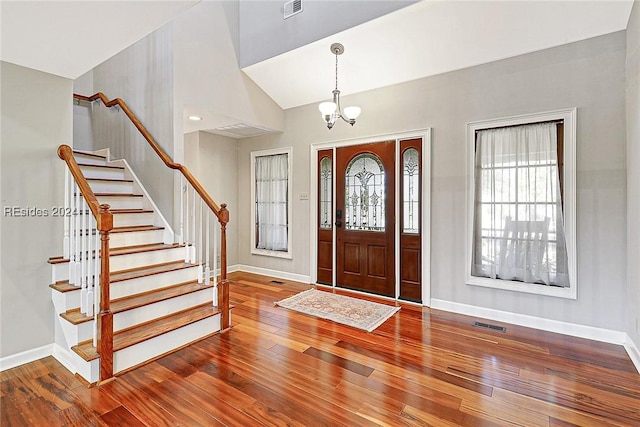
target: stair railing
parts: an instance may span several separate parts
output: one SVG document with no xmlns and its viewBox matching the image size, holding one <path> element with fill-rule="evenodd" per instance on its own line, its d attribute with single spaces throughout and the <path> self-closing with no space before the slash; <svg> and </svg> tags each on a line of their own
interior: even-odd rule
<svg viewBox="0 0 640 427">
<path fill-rule="evenodd" d="M 109 234 L 113 227 L 113 218 L 108 204 L 100 204 L 74 158 L 72 148 L 67 145 L 61 145 L 58 149 L 58 155 L 67 165 L 65 173 L 64 207 L 58 208 L 56 213 L 64 216 L 64 233 L 63 254 L 69 261 L 69 283 L 81 288 L 80 299 L 80 312 L 89 317 L 94 317 L 94 344 L 100 357 L 100 379 L 104 380 L 113 377 L 113 317 L 110 307 Z"/>
<path fill-rule="evenodd" d="M 100 101 L 106 108 L 117 107 L 123 112 L 166 166 L 180 174 L 180 212 L 178 240 L 185 248 L 185 262 L 199 265 L 198 283 L 207 283 L 213 278 L 213 305 L 221 309 L 221 329 L 227 329 L 230 325 L 229 300 L 229 286 L 227 275 L 226 228 L 229 219 L 229 213 L 226 204 L 218 205 L 194 176 L 187 167 L 174 161 L 168 156 L 141 122 L 122 99 L 118 98 L 110 100 L 101 92 L 89 96 L 74 94 L 75 99 L 89 102 Z M 218 282 L 218 238 L 216 230 L 211 230 L 210 223 L 210 216 L 214 214 L 220 225 L 219 250 L 220 279 Z M 213 233 L 213 242 L 210 241 Z"/>
</svg>

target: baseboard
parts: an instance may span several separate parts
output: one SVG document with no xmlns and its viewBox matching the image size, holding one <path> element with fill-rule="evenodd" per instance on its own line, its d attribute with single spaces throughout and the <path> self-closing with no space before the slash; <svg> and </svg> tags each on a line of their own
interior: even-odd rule
<svg viewBox="0 0 640 427">
<path fill-rule="evenodd" d="M 311 278 L 307 275 L 303 275 L 275 270 L 252 266 L 239 264 L 233 265 L 234 271 L 240 271 L 257 274 L 274 277 L 276 278 L 295 281 L 300 282 L 307 284 L 311 283 Z"/>
<path fill-rule="evenodd" d="M 619 345 L 624 345 L 627 340 L 627 334 L 623 332 L 553 320 L 492 309 L 453 302 L 444 300 L 431 299 L 431 308 L 452 312 L 465 315 L 483 318 L 547 331 Z"/>
<path fill-rule="evenodd" d="M 72 359 L 71 351 L 70 349 L 66 349 L 60 345 L 54 344 L 53 349 L 52 356 L 66 368 L 66 369 L 75 374 L 77 372 L 76 367 Z"/>
<path fill-rule="evenodd" d="M 638 373 L 640 374 L 640 350 L 636 344 L 628 334 L 627 336 L 624 345 L 625 348 Z"/>
<path fill-rule="evenodd" d="M 48 344 L 43 346 L 18 353 L 0 358 L 0 371 L 6 370 L 47 357 L 52 355 L 54 344 Z"/>
</svg>

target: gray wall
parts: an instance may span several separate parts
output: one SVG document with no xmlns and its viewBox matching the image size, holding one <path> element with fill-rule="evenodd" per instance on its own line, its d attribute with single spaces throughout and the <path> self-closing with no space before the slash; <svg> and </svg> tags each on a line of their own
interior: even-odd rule
<svg viewBox="0 0 640 427">
<path fill-rule="evenodd" d="M 0 275 L 1 291 L 0 314 L 0 358 L 54 343 L 54 311 L 48 286 L 51 282 L 51 270 L 46 261 L 49 257 L 62 256 L 63 218 L 51 216 L 51 208 L 63 204 L 64 167 L 56 153 L 57 147 L 62 144 L 72 145 L 72 81 L 59 77 L 0 61 L 1 87 L 1 183 L 2 214 L 0 222 L 2 232 L 0 246 L 1 260 Z M 5 215 L 5 208 L 14 206 L 48 210 L 49 216 L 12 217 Z"/>
<path fill-rule="evenodd" d="M 227 260 L 229 267 L 238 263 L 238 191 L 237 181 L 238 177 L 237 165 L 238 161 L 238 145 L 236 140 L 222 136 L 200 131 L 186 134 L 184 140 L 184 163 L 196 177 L 216 202 L 226 204 L 230 214 L 230 220 L 227 227 Z M 219 237 L 219 226 L 217 221 L 211 223 L 211 227 L 217 227 Z"/>
<path fill-rule="evenodd" d="M 247 1 L 241 0 L 240 5 L 239 34 L 240 66 L 245 67 L 310 43 L 371 20 L 416 2 L 416 0 L 382 0 L 366 2 L 360 1 L 332 1 L 302 0 L 303 12 L 284 20 L 283 15 L 283 6 L 286 1 Z"/>
<path fill-rule="evenodd" d="M 640 349 L 640 2 L 635 0 L 627 30 L 626 47 L 627 54 L 626 65 L 626 86 L 627 150 L 627 206 L 628 229 L 627 240 L 627 280 L 629 313 L 626 331 Z"/>
<path fill-rule="evenodd" d="M 239 142 L 239 194 L 250 194 L 250 151 L 266 148 L 292 146 L 294 167 L 293 183 L 294 205 L 293 230 L 294 260 L 254 256 L 250 252 L 250 213 L 249 198 L 243 195 L 239 213 L 239 263 L 309 276 L 309 202 L 297 200 L 299 192 L 310 191 L 309 162 L 309 144 L 407 131 L 432 126 L 432 183 L 431 266 L 432 298 L 568 322 L 616 330 L 626 330 L 625 296 L 626 292 L 625 75 L 625 31 L 471 68 L 345 97 L 342 105 L 360 105 L 364 111 L 354 128 L 339 122 L 330 132 L 321 122 L 315 103 L 285 111 L 285 130 L 282 135 L 253 138 Z M 577 178 L 577 194 L 578 300 L 571 300 L 469 286 L 465 284 L 465 187 L 466 177 L 465 126 L 467 122 L 551 110 L 566 107 L 578 107 Z"/>
<path fill-rule="evenodd" d="M 122 98 L 168 155 L 173 156 L 174 149 L 173 70 L 173 33 L 171 25 L 166 25 L 103 63 L 93 70 L 93 88 L 95 92 L 104 92 L 108 99 Z M 166 189 L 173 188 L 173 172 L 164 165 L 124 114 L 116 110 L 94 107 L 92 115 L 93 149 L 111 148 L 112 158 L 125 158 L 138 176 L 156 204 L 167 220 L 172 224 L 173 210 L 173 192 Z"/>
</svg>

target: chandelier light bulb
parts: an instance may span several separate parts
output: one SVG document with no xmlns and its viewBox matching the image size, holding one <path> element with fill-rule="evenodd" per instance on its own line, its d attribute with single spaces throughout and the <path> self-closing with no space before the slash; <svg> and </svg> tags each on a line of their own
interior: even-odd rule
<svg viewBox="0 0 640 427">
<path fill-rule="evenodd" d="M 331 115 L 335 113 L 336 109 L 336 104 L 333 102 L 323 102 L 319 104 L 319 109 L 323 116 Z"/>
<path fill-rule="evenodd" d="M 344 109 L 344 114 L 348 120 L 353 120 L 357 119 L 361 112 L 361 108 L 356 106 L 349 106 Z"/>
</svg>

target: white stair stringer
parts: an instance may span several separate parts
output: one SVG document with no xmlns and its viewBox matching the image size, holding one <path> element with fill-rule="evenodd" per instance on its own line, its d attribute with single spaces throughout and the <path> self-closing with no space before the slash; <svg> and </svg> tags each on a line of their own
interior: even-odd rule
<svg viewBox="0 0 640 427">
<path fill-rule="evenodd" d="M 174 244 L 174 232 L 125 160 L 110 161 L 109 150 L 94 153 L 74 153 L 76 160 L 99 202 L 109 204 L 114 217 L 114 230 L 109 234 L 111 283 L 110 288 L 115 336 L 124 338 L 130 330 L 140 330 L 142 336 L 147 337 L 146 326 L 151 324 L 167 326 L 156 327 L 147 339 L 116 348 L 114 352 L 114 375 L 221 331 L 221 315 L 212 305 L 213 289 L 211 285 L 197 285 L 199 265 L 184 263 L 185 246 Z M 54 356 L 66 367 L 90 383 L 99 381 L 100 361 L 90 343 L 95 329 L 95 319 L 81 315 L 77 309 L 80 305 L 80 288 L 67 285 L 70 261 L 59 257 L 50 259 L 52 271 L 52 299 L 56 314 Z M 80 248 L 87 237 L 85 231 L 80 243 Z M 182 320 L 175 322 L 171 319 L 183 316 Z M 166 292 L 156 298 L 154 293 Z M 94 256 L 91 249 L 87 255 Z M 135 298 L 131 304 L 127 300 Z"/>
</svg>

